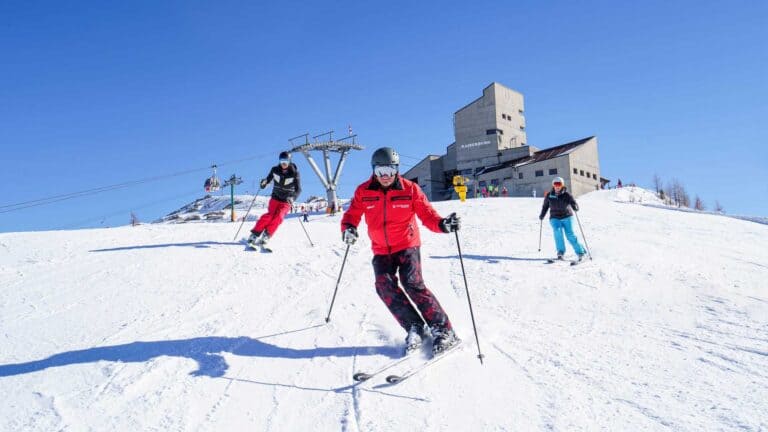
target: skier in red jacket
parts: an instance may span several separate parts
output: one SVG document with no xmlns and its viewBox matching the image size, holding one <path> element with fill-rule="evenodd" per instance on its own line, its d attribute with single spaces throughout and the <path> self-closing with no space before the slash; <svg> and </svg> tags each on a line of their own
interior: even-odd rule
<svg viewBox="0 0 768 432">
<path fill-rule="evenodd" d="M 357 226 L 364 215 L 374 255 L 372 262 L 376 279 L 375 286 L 379 296 L 399 323 L 407 332 L 405 354 L 410 353 L 420 347 L 428 329 L 433 339 L 433 354 L 439 354 L 458 342 L 448 317 L 436 298 L 426 287 L 422 276 L 420 253 L 420 238 L 416 215 L 430 231 L 449 233 L 460 229 L 460 218 L 454 213 L 444 219 L 435 211 L 418 185 L 398 175 L 399 155 L 393 148 L 383 147 L 373 153 L 371 163 L 374 173 L 369 180 L 358 186 L 348 209 L 341 220 L 342 238 L 348 244 L 354 244 L 358 237 Z M 398 286 L 398 272 L 403 288 Z"/>
</svg>

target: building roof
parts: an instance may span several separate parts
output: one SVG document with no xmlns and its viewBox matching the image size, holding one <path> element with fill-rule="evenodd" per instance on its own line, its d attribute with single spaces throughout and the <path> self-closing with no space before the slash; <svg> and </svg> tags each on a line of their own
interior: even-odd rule
<svg viewBox="0 0 768 432">
<path fill-rule="evenodd" d="M 498 85 L 512 91 L 518 93 L 522 94 L 521 93 L 515 90 L 500 83 L 493 81 L 495 82 L 492 82 L 487 86 L 483 89 L 483 94 L 479 97 L 468 103 L 459 109 L 454 112 L 454 115 L 472 105 L 481 99 L 485 96 L 485 91 L 489 88 L 495 85 Z"/>
<path fill-rule="evenodd" d="M 532 154 L 532 155 L 504 162 L 500 164 L 487 167 L 478 174 L 482 174 L 492 172 L 510 167 L 517 167 L 528 164 L 540 162 L 568 154 L 595 137 L 593 136 L 582 139 L 547 149 L 541 150 Z"/>
<path fill-rule="evenodd" d="M 430 154 L 414 164 L 410 164 L 406 163 L 403 165 L 411 165 L 411 166 L 403 175 L 407 177 L 407 175 L 421 164 L 426 161 L 430 162 L 434 160 L 444 157 L 440 155 Z"/>
</svg>

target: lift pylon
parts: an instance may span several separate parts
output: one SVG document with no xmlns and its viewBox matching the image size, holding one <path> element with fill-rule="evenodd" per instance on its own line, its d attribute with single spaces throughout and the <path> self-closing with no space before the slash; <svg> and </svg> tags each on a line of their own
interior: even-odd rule
<svg viewBox="0 0 768 432">
<path fill-rule="evenodd" d="M 356 135 L 350 135 L 338 140 L 334 141 L 333 136 L 334 131 L 331 131 L 312 137 L 313 142 L 309 142 L 309 134 L 305 134 L 289 139 L 289 141 L 293 147 L 289 152 L 299 152 L 303 154 L 323 185 L 327 192 L 328 205 L 333 211 L 338 210 L 338 204 L 336 192 L 342 170 L 348 153 L 352 150 L 362 150 L 365 148 L 356 143 Z M 324 174 L 320 169 L 310 153 L 312 151 L 318 151 L 322 152 L 324 163 Z M 332 176 L 330 153 L 340 153 L 339 162 Z M 304 137 L 304 144 L 296 145 L 294 141 Z"/>
</svg>

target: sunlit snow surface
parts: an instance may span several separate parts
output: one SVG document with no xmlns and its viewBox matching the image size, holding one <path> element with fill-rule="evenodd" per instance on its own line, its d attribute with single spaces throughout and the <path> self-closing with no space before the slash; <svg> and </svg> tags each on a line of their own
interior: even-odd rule
<svg viewBox="0 0 768 432">
<path fill-rule="evenodd" d="M 338 217 L 315 215 L 305 225 L 316 246 L 311 248 L 297 218 L 288 218 L 271 241 L 275 254 L 250 252 L 233 237 L 239 223 L 156 224 L 108 229 L 0 234 L 0 431 L 270 430 L 274 431 L 717 430 L 767 430 L 768 418 L 768 226 L 721 216 L 682 212 L 647 206 L 653 195 L 641 202 L 627 198 L 624 191 L 600 191 L 580 198 L 580 221 L 594 260 L 573 268 L 563 263 L 543 264 L 554 252 L 550 228 L 544 221 L 542 253 L 538 249 L 540 198 L 497 198 L 435 203 L 440 214 L 457 211 L 464 221 L 459 236 L 485 365 L 479 364 L 455 237 L 421 229 L 423 269 L 426 282 L 447 311 L 468 348 L 397 386 L 384 385 L 383 376 L 355 386 L 350 376 L 357 371 L 374 369 L 399 354 L 404 334 L 379 299 L 373 286 L 370 243 L 365 235 L 350 250 L 329 324 L 325 321 L 344 252 Z M 239 236 L 244 238 L 253 222 L 248 222 Z"/>
</svg>

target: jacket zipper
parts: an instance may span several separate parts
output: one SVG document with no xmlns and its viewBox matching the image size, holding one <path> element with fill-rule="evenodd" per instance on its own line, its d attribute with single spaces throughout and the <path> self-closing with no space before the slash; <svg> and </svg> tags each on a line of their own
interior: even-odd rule
<svg viewBox="0 0 768 432">
<path fill-rule="evenodd" d="M 387 190 L 383 191 L 384 196 L 383 205 L 384 203 L 383 218 L 383 226 L 385 242 L 387 246 L 388 250 L 388 254 L 391 255 L 391 246 L 388 239 L 387 231 L 386 226 L 387 204 Z"/>
</svg>

